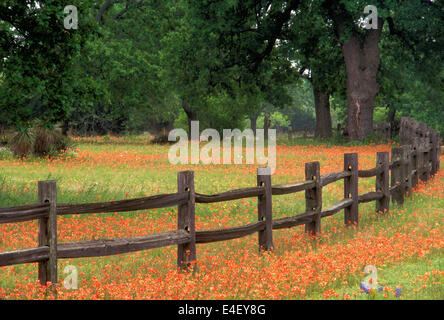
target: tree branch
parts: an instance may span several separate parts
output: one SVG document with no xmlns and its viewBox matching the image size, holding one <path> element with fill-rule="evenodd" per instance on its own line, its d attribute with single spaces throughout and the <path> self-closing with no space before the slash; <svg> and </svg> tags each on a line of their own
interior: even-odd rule
<svg viewBox="0 0 444 320">
<path fill-rule="evenodd" d="M 127 12 L 131 9 L 131 8 L 130 4 L 131 0 L 127 0 L 126 3 L 126 7 L 114 16 L 114 19 L 119 19 Z M 144 0 L 139 0 L 134 6 L 134 8 L 138 8 L 142 6 L 144 4 L 143 1 Z"/>
<path fill-rule="evenodd" d="M 406 44 L 410 49 L 415 56 L 416 49 L 415 51 L 414 43 L 415 44 L 417 44 L 417 41 L 408 38 L 405 33 L 395 27 L 394 22 L 392 17 L 388 17 L 387 20 L 389 28 L 390 35 L 394 35 L 400 38 L 404 44 Z M 413 45 L 412 43 L 413 41 Z"/>
<path fill-rule="evenodd" d="M 99 11 L 96 16 L 96 21 L 101 24 L 103 23 L 103 19 L 102 18 L 104 13 L 113 6 L 116 2 L 121 2 L 117 0 L 106 0 L 104 4 L 100 7 Z"/>
<path fill-rule="evenodd" d="M 288 22 L 291 16 L 291 12 L 299 7 L 300 0 L 292 0 L 288 5 L 284 11 L 279 13 L 275 14 L 275 20 L 270 35 L 264 39 L 267 43 L 266 47 L 262 53 L 258 54 L 253 65 L 252 70 L 254 73 L 258 69 L 264 58 L 271 54 L 270 53 L 275 45 L 276 41 L 281 34 L 284 24 Z"/>
</svg>

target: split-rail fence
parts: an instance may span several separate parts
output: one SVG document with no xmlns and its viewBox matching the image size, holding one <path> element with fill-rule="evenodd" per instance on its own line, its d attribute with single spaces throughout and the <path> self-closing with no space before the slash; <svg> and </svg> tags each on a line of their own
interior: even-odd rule
<svg viewBox="0 0 444 320">
<path fill-rule="evenodd" d="M 257 175 L 257 186 L 229 191 L 212 195 L 205 195 L 196 192 L 194 186 L 194 171 L 178 172 L 178 189 L 176 193 L 101 203 L 75 204 L 59 204 L 56 199 L 56 181 L 38 181 L 38 204 L 0 208 L 0 223 L 12 223 L 38 219 L 39 223 L 38 247 L 24 249 L 0 253 L 0 266 L 28 263 L 38 263 L 38 278 L 41 284 L 57 283 L 57 260 L 65 258 L 95 257 L 113 255 L 173 245 L 177 245 L 177 264 L 180 269 L 188 269 L 196 260 L 196 244 L 208 243 L 233 239 L 243 237 L 257 232 L 259 250 L 269 250 L 273 248 L 273 230 L 305 225 L 305 231 L 314 235 L 320 231 L 322 219 L 344 210 L 344 221 L 346 225 L 358 225 L 358 204 L 375 201 L 377 212 L 389 211 L 390 197 L 393 203 L 402 204 L 406 195 L 410 195 L 414 187 L 421 181 L 426 181 L 439 170 L 439 137 L 438 133 L 411 119 L 403 119 L 401 123 L 401 143 L 409 142 L 399 148 L 392 148 L 390 160 L 388 152 L 377 152 L 376 167 L 366 170 L 358 170 L 358 153 L 344 153 L 344 166 L 342 171 L 321 175 L 319 162 L 305 163 L 305 181 L 286 184 L 272 185 L 270 175 Z M 68 243 L 57 243 L 57 217 L 61 215 L 114 212 L 121 212 L 168 207 L 178 206 L 177 230 L 167 232 L 130 238 L 107 239 Z M 195 230 L 195 203 L 212 203 L 246 198 L 258 197 L 258 221 L 245 225 L 222 229 Z M 273 219 L 272 208 L 272 196 L 283 195 L 305 191 L 306 209 L 304 213 L 290 217 Z M 344 198 L 328 208 L 322 209 L 322 188 L 339 180 L 344 180 Z M 376 177 L 375 190 L 364 194 L 358 195 L 358 178 L 368 178 Z"/>
</svg>

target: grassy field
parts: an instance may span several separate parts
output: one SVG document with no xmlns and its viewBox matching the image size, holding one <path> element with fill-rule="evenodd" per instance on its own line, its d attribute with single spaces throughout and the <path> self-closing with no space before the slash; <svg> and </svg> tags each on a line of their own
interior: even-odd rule
<svg viewBox="0 0 444 320">
<path fill-rule="evenodd" d="M 342 212 L 322 220 L 322 231 L 318 239 L 314 240 L 305 235 L 302 227 L 273 231 L 275 248 L 272 253 L 257 254 L 257 235 L 218 243 L 197 245 L 198 272 L 191 274 L 176 272 L 176 247 L 170 247 L 108 257 L 59 260 L 59 299 L 444 299 L 444 171 L 442 170 L 425 185 L 419 185 L 403 207 L 394 207 L 385 215 L 374 212 L 375 202 L 359 206 L 360 223 L 358 228 L 344 228 Z M 56 159 L 34 159 L 18 160 L 8 156 L 0 157 L 0 207 L 35 203 L 37 199 L 37 180 L 57 179 L 59 203 L 78 203 L 117 200 L 177 191 L 177 171 L 194 170 L 196 192 L 207 194 L 256 185 L 256 165 L 171 165 L 168 161 L 168 146 L 151 145 L 142 137 L 120 138 L 110 137 L 76 138 L 76 151 Z M 58 242 L 69 242 L 105 238 L 128 237 L 168 231 L 176 228 L 177 208 L 121 213 L 63 216 L 58 219 Z M 272 179 L 273 184 L 304 180 L 304 166 L 306 162 L 320 161 L 322 174 L 343 169 L 343 153 L 359 152 L 359 169 L 374 168 L 377 151 L 389 151 L 392 146 L 375 144 L 334 146 L 308 140 L 303 142 L 281 139 L 277 149 L 277 167 Z M 213 204 L 196 204 L 196 229 L 200 230 L 240 225 L 257 220 L 257 202 L 254 198 Z M 0 268 L 0 299 L 52 299 L 37 282 L 37 264 L 26 264 Z M 0 251 L 37 246 L 37 221 L 0 225 Z M 305 206 L 304 193 L 273 197 L 273 217 L 278 218 L 303 213 Z M 343 197 L 343 182 L 338 182 L 323 188 L 323 207 L 328 207 Z M 377 267 L 378 289 L 367 293 L 359 288 L 367 275 L 362 271 L 368 264 Z M 63 289 L 64 268 L 69 265 L 75 266 L 78 271 L 79 282 L 77 291 Z M 359 194 L 374 189 L 373 179 L 360 179 Z"/>
</svg>

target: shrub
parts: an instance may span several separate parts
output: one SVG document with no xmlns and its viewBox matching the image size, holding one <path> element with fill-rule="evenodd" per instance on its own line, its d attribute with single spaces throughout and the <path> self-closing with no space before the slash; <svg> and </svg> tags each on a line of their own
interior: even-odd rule
<svg viewBox="0 0 444 320">
<path fill-rule="evenodd" d="M 50 153 L 52 147 L 55 145 L 56 141 L 56 133 L 44 127 L 40 126 L 36 126 L 35 129 L 34 152 L 34 154 L 38 156 L 42 156 L 46 155 Z"/>
<path fill-rule="evenodd" d="M 53 129 L 49 129 L 40 125 L 35 125 L 34 155 L 39 156 L 44 156 L 48 155 L 51 156 L 55 156 L 62 152 L 66 151 L 71 145 L 71 141 L 68 137 L 63 135 L 58 131 Z"/>
<path fill-rule="evenodd" d="M 33 127 L 20 130 L 14 135 L 10 142 L 10 148 L 14 155 L 18 157 L 24 157 L 32 154 L 36 156 L 55 156 L 65 151 L 72 146 L 71 140 L 56 130 L 47 128 L 38 123 L 36 123 Z"/>
<path fill-rule="evenodd" d="M 22 129 L 15 133 L 10 141 L 10 148 L 15 157 L 24 157 L 29 155 L 33 152 L 34 138 L 34 134 L 32 128 L 26 128 Z"/>
</svg>

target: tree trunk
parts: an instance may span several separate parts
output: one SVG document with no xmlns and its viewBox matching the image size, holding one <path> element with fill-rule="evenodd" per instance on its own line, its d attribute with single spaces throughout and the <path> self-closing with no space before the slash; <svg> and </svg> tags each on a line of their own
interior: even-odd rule
<svg viewBox="0 0 444 320">
<path fill-rule="evenodd" d="M 68 120 L 64 120 L 61 127 L 61 131 L 62 135 L 66 137 L 67 135 L 68 137 L 68 132 L 70 128 L 70 125 Z"/>
<path fill-rule="evenodd" d="M 190 138 L 191 136 L 191 121 L 196 121 L 198 120 L 197 116 L 197 112 L 194 110 L 192 108 L 186 101 L 182 101 L 182 107 L 186 114 L 188 119 L 188 127 Z"/>
<path fill-rule="evenodd" d="M 316 120 L 315 133 L 315 137 L 325 138 L 332 136 L 332 125 L 330 109 L 329 97 L 330 97 L 329 93 L 322 92 L 317 86 L 313 85 L 313 89 L 315 102 Z"/>
<path fill-rule="evenodd" d="M 257 122 L 258 115 L 256 114 L 254 114 L 249 116 L 251 124 L 250 126 L 253 131 L 254 136 L 256 136 Z"/>
<path fill-rule="evenodd" d="M 348 111 L 347 126 L 348 138 L 351 140 L 361 140 L 373 133 L 373 114 L 375 98 L 379 90 L 379 86 L 377 82 L 377 73 L 380 66 L 380 58 L 379 41 L 381 37 L 381 33 L 383 21 L 379 18 L 378 25 L 378 29 L 372 29 L 368 30 L 362 43 L 358 35 L 352 34 L 342 47 L 345 62 L 347 78 L 347 93 Z"/>
<path fill-rule="evenodd" d="M 269 118 L 269 112 L 267 111 L 265 111 L 264 116 L 264 137 L 267 141 L 268 139 L 268 129 L 269 129 L 271 124 L 271 120 Z"/>
</svg>

